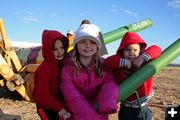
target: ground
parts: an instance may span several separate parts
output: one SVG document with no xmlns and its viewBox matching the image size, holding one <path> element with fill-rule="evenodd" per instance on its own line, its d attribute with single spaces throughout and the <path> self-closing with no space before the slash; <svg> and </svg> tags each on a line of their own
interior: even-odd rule
<svg viewBox="0 0 180 120">
<path fill-rule="evenodd" d="M 164 120 L 165 118 L 165 106 L 170 105 L 180 105 L 180 67 L 167 67 L 163 69 L 159 72 L 159 73 L 155 75 L 154 83 L 153 87 L 155 91 L 155 95 L 154 96 L 151 100 L 149 104 L 150 107 L 153 113 L 153 119 L 156 120 Z M 4 98 L 0 98 L 0 109 L 6 114 L 17 115 L 21 116 L 21 119 L 24 120 L 41 120 L 36 112 L 36 107 L 34 103 L 26 101 L 15 100 Z M 109 120 L 117 120 L 117 114 L 114 114 L 110 116 Z"/>
</svg>

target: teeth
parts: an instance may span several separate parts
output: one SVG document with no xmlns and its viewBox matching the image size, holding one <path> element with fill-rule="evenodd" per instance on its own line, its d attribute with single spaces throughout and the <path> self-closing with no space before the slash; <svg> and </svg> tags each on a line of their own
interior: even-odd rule
<svg viewBox="0 0 180 120">
<path fill-rule="evenodd" d="M 91 50 L 85 50 L 85 52 L 91 52 Z"/>
</svg>

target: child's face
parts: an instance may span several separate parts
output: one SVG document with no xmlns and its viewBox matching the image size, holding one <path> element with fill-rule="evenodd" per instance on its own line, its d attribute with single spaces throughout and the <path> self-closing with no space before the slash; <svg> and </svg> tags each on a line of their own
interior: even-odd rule
<svg viewBox="0 0 180 120">
<path fill-rule="evenodd" d="M 64 47 L 61 40 L 56 40 L 54 44 L 54 52 L 53 50 L 54 55 L 57 60 L 62 60 L 64 57 L 64 51 L 65 53 Z"/>
<path fill-rule="evenodd" d="M 95 42 L 91 40 L 85 39 L 82 40 L 77 43 L 77 49 L 80 55 L 80 56 L 87 57 L 92 57 L 97 51 L 97 46 Z"/>
<path fill-rule="evenodd" d="M 125 48 L 124 47 L 123 54 L 124 58 L 131 59 L 137 58 L 139 56 L 140 50 L 140 45 L 138 44 L 130 44 L 130 45 Z"/>
</svg>

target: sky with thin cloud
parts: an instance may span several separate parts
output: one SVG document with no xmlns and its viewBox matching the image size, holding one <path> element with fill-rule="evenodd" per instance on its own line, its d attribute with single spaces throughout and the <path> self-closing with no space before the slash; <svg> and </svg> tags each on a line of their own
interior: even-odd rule
<svg viewBox="0 0 180 120">
<path fill-rule="evenodd" d="M 77 29 L 83 19 L 89 19 L 93 23 L 97 25 L 101 28 L 102 33 L 106 33 L 119 28 L 120 27 L 127 25 L 149 18 L 153 21 L 153 26 L 137 33 L 147 42 L 149 46 L 155 44 L 159 45 L 163 49 L 165 49 L 179 38 L 180 38 L 180 0 L 122 0 L 108 0 L 104 1 L 96 0 L 69 0 L 71 1 L 63 0 L 31 0 L 27 1 L 23 0 L 1 0 L 0 7 L 0 17 L 3 21 L 5 26 L 7 36 L 11 41 L 41 43 L 42 30 L 47 29 L 54 29 L 59 31 L 65 34 L 70 28 L 74 31 Z M 110 55 L 115 53 L 120 43 L 120 39 L 116 41 L 106 45 L 107 48 Z M 180 64 L 180 56 L 174 62 Z"/>
</svg>

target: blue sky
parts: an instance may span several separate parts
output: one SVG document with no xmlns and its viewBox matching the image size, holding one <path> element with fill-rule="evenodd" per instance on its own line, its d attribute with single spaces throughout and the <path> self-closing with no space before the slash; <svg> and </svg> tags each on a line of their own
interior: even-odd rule
<svg viewBox="0 0 180 120">
<path fill-rule="evenodd" d="M 43 29 L 54 29 L 60 31 L 65 35 L 68 29 L 76 30 L 83 19 L 89 19 L 93 23 L 97 25 L 101 28 L 102 34 L 116 29 L 122 26 L 131 24 L 140 21 L 144 19 L 149 18 L 153 21 L 153 26 L 145 30 L 137 33 L 150 45 L 155 44 L 160 46 L 163 50 L 174 42 L 180 37 L 180 0 L 123 0 L 125 1 L 117 0 L 68 0 L 31 0 L 27 1 L 23 0 L 0 0 L 0 16 L 3 20 L 8 38 L 12 41 L 33 42 L 37 43 L 41 43 L 41 37 Z M 120 41 L 118 40 L 114 42 L 107 45 L 107 47 L 109 54 L 114 54 L 119 45 Z M 180 64 L 180 56 L 172 62 Z"/>
</svg>

